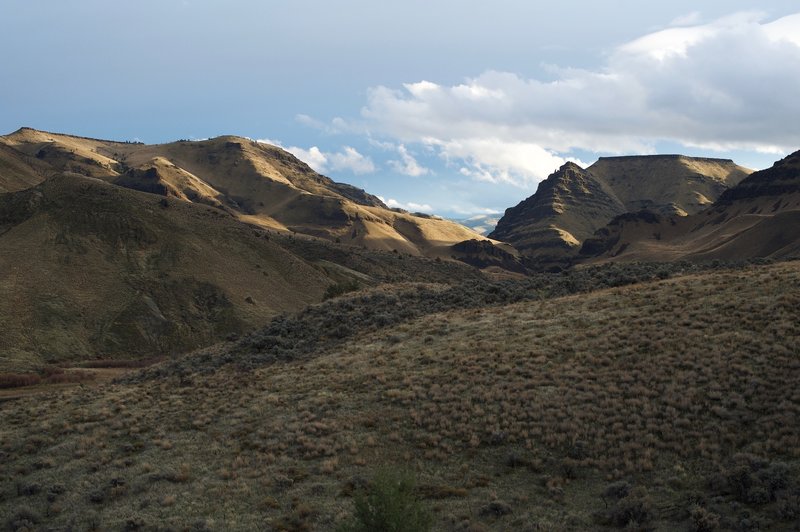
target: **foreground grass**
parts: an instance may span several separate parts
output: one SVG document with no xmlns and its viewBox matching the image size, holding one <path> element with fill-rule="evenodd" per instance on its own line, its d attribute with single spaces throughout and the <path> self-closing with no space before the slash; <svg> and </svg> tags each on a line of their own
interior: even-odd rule
<svg viewBox="0 0 800 532">
<path fill-rule="evenodd" d="M 798 341 L 800 332 L 800 263 L 785 263 L 723 272 L 711 272 L 548 300 L 433 314 L 330 345 L 312 358 L 268 364 L 217 364 L 212 372 L 151 375 L 149 380 L 76 389 L 0 404 L 0 526 L 93 529 L 220 529 L 326 530 L 345 522 L 353 511 L 353 494 L 368 484 L 375 470 L 394 463 L 416 472 L 417 492 L 433 509 L 435 530 L 583 530 L 611 527 L 675 530 L 752 529 L 794 529 L 800 517 L 800 409 Z M 237 357 L 259 356 L 239 350 Z"/>
</svg>

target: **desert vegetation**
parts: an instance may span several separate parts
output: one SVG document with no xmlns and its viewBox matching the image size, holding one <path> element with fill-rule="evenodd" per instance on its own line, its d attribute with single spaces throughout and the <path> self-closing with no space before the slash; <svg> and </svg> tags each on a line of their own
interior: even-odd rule
<svg viewBox="0 0 800 532">
<path fill-rule="evenodd" d="M 400 466 L 412 477 L 394 485 L 409 504 L 419 502 L 436 530 L 586 530 L 602 528 L 681 530 L 793 530 L 800 515 L 800 404 L 797 341 L 800 336 L 800 262 L 770 264 L 684 266 L 617 266 L 532 277 L 523 281 L 466 285 L 412 284 L 348 293 L 275 320 L 267 328 L 209 349 L 134 372 L 118 382 L 63 389 L 0 404 L 0 511 L 7 529 L 44 528 L 96 529 L 329 530 L 356 526 L 354 519 L 369 516 L 364 501 L 382 494 L 380 471 Z"/>
</svg>

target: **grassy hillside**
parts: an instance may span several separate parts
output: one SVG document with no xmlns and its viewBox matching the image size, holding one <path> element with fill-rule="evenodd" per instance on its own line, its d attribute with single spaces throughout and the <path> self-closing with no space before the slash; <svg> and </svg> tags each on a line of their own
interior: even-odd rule
<svg viewBox="0 0 800 532">
<path fill-rule="evenodd" d="M 800 397 L 796 390 L 800 369 L 796 355 L 800 318 L 800 262 L 717 270 L 586 293 L 503 305 L 498 286 L 474 298 L 483 302 L 466 309 L 404 316 L 404 301 L 440 302 L 440 310 L 460 305 L 443 287 L 410 287 L 334 299 L 307 315 L 309 325 L 341 308 L 341 324 L 360 333 L 318 342 L 302 356 L 270 356 L 292 347 L 300 329 L 285 319 L 274 321 L 271 328 L 205 354 L 203 364 L 170 364 L 116 384 L 69 390 L 4 404 L 0 410 L 0 513 L 9 525 L 111 529 L 161 528 L 331 530 L 352 512 L 352 493 L 369 484 L 375 470 L 386 463 L 410 468 L 418 478 L 418 494 L 434 513 L 436 530 L 592 530 L 617 527 L 666 530 L 761 529 L 792 530 L 800 514 Z M 564 280 L 562 285 L 528 286 L 531 299 L 578 288 Z"/>
<path fill-rule="evenodd" d="M 713 203 L 720 195 L 746 178 L 753 171 L 735 164 L 732 160 L 670 155 L 649 156 L 602 157 L 586 170 L 607 182 L 629 213 L 644 209 L 667 215 L 682 216 L 696 213 Z"/>
<path fill-rule="evenodd" d="M 34 188 L 0 197 L 0 291 L 0 313 L 4 324 L 0 334 L 0 369 L 33 369 L 44 364 L 91 358 L 134 358 L 179 352 L 211 343 L 233 332 L 242 332 L 261 324 L 279 312 L 296 310 L 321 298 L 331 281 L 325 274 L 221 211 L 124 189 L 79 176 L 59 176 Z"/>
<path fill-rule="evenodd" d="M 463 264 L 350 247 L 299 236 L 272 233 L 237 221 L 230 213 L 212 207 L 113 186 L 102 181 L 66 173 L 23 191 L 0 196 L 0 306 L 0 373 L 44 371 L 44 366 L 99 359 L 119 361 L 172 355 L 207 345 L 266 324 L 275 315 L 299 310 L 332 294 L 385 282 L 409 281 L 450 282 L 481 277 L 479 272 Z"/>
</svg>

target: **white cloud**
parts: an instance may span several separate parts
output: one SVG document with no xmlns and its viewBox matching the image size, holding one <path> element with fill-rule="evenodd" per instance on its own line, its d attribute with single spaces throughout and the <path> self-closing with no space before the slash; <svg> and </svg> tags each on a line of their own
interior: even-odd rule
<svg viewBox="0 0 800 532">
<path fill-rule="evenodd" d="M 298 114 L 294 116 L 297 123 L 328 134 L 338 134 L 348 132 L 352 127 L 343 119 L 339 117 L 333 118 L 329 124 L 305 114 Z"/>
<path fill-rule="evenodd" d="M 345 146 L 341 152 L 331 153 L 326 154 L 328 160 L 328 164 L 332 171 L 349 171 L 355 174 L 363 174 L 375 172 L 376 167 L 370 158 L 361 154 L 353 147 Z"/>
<path fill-rule="evenodd" d="M 377 197 L 390 208 L 397 208 L 412 212 L 419 212 L 430 213 L 434 210 L 433 207 L 428 204 L 421 204 L 413 202 L 404 203 L 391 198 L 389 199 L 385 199 L 380 196 Z"/>
<path fill-rule="evenodd" d="M 349 146 L 344 146 L 340 152 L 323 152 L 316 145 L 307 149 L 294 146 L 285 147 L 281 142 L 273 139 L 259 139 L 258 142 L 275 145 L 282 148 L 307 164 L 318 173 L 346 171 L 355 174 L 363 174 L 375 172 L 376 168 L 372 160 L 355 149 Z"/>
<path fill-rule="evenodd" d="M 567 159 L 557 156 L 535 144 L 490 138 L 471 138 L 438 143 L 441 155 L 450 163 L 462 162 L 466 164 L 459 169 L 461 174 L 483 181 L 494 182 L 503 182 L 516 185 L 525 184 L 531 176 L 547 176 L 569 160 L 573 161 L 582 166 L 587 166 L 579 160 Z"/>
<path fill-rule="evenodd" d="M 716 150 L 789 151 L 800 146 L 800 30 L 800 13 L 767 23 L 759 13 L 743 12 L 700 25 L 698 14 L 674 22 L 680 25 L 645 35 L 612 51 L 602 69 L 555 69 L 555 81 L 527 79 L 513 73 L 490 71 L 456 85 L 442 85 L 428 80 L 403 85 L 401 89 L 378 87 L 370 89 L 362 117 L 368 129 L 404 145 L 416 144 L 430 147 L 464 174 L 479 179 L 525 185 L 541 180 L 567 159 L 567 154 L 577 149 L 595 153 L 652 153 L 659 141 Z"/>
<path fill-rule="evenodd" d="M 414 157 L 403 144 L 401 144 L 395 148 L 400 156 L 400 160 L 391 160 L 387 162 L 393 169 L 399 173 L 413 177 L 417 177 L 428 174 L 430 170 L 420 165 Z"/>
</svg>

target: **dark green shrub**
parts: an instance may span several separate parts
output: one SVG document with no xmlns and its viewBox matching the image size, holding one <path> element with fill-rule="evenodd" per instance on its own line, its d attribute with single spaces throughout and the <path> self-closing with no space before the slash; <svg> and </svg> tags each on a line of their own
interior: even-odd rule
<svg viewBox="0 0 800 532">
<path fill-rule="evenodd" d="M 323 296 L 323 300 L 327 300 L 344 294 L 358 290 L 360 286 L 358 282 L 354 280 L 344 281 L 328 286 Z"/>
<path fill-rule="evenodd" d="M 378 471 L 366 489 L 360 490 L 354 495 L 354 517 L 337 529 L 342 532 L 417 532 L 431 530 L 432 516 L 428 509 L 417 496 L 415 490 L 416 482 L 411 472 L 388 469 L 383 469 Z"/>
</svg>

